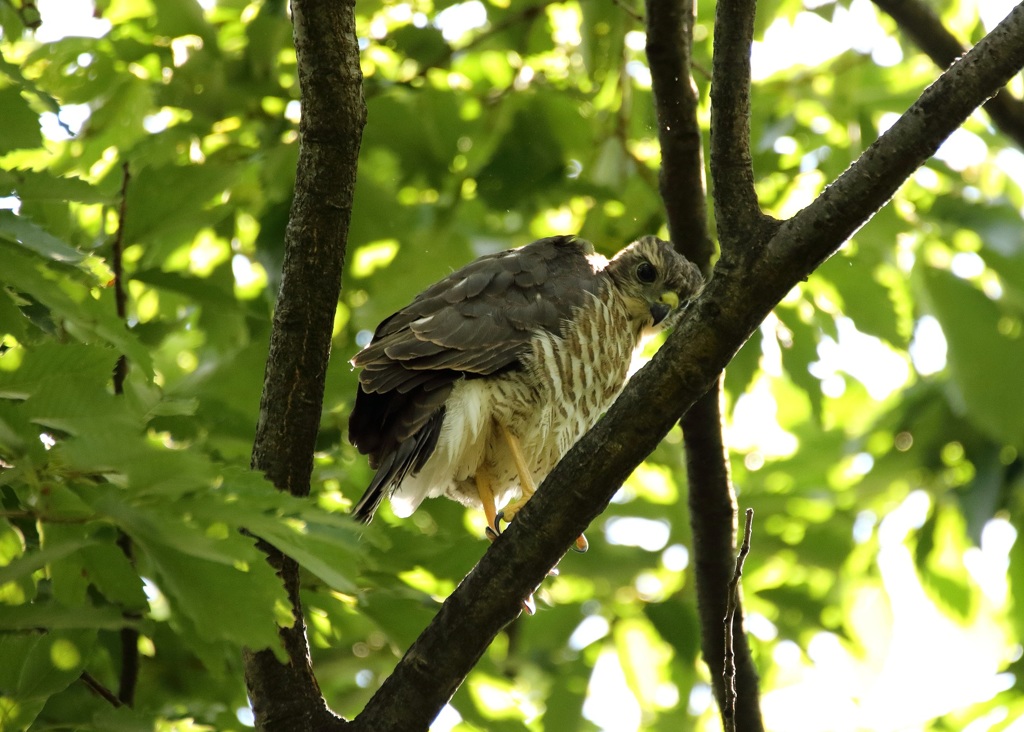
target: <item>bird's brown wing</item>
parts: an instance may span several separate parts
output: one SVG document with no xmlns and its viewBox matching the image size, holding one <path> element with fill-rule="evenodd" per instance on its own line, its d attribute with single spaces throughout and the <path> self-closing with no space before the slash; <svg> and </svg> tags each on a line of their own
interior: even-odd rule
<svg viewBox="0 0 1024 732">
<path fill-rule="evenodd" d="M 396 485 L 409 473 L 421 469 L 435 447 L 444 417 L 444 404 L 457 379 L 482 377 L 519 367 L 519 357 L 530 348 L 531 337 L 540 330 L 556 333 L 589 294 L 597 295 L 602 280 L 588 256 L 594 251 L 590 243 L 570 237 L 549 237 L 523 247 L 479 258 L 420 293 L 411 304 L 379 324 L 371 343 L 352 359 L 353 366 L 362 367 L 359 390 L 349 423 L 349 438 L 361 452 L 368 453 L 377 473 L 354 512 L 363 520 L 369 520 L 387 489 Z"/>
</svg>

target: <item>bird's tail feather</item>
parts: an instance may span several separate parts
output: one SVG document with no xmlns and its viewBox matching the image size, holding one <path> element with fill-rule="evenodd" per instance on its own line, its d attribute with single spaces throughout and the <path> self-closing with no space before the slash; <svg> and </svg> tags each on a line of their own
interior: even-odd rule
<svg viewBox="0 0 1024 732">
<path fill-rule="evenodd" d="M 413 475 L 423 468 L 436 446 L 445 414 L 443 407 L 435 411 L 428 423 L 412 438 L 399 445 L 380 465 L 370 484 L 362 497 L 353 508 L 352 514 L 355 519 L 365 524 L 370 522 L 384 498 L 396 489 L 411 471 Z"/>
</svg>

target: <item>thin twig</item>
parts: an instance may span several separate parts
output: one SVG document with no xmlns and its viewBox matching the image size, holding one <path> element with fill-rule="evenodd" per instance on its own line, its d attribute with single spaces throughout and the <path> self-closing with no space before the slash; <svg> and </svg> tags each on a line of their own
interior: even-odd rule
<svg viewBox="0 0 1024 732">
<path fill-rule="evenodd" d="M 118 708 L 122 707 L 123 705 L 116 695 L 115 695 L 93 676 L 87 672 L 82 672 L 80 679 L 90 690 L 110 703 L 113 707 Z"/>
<path fill-rule="evenodd" d="M 126 626 L 120 629 L 121 655 L 121 664 L 117 697 L 122 704 L 129 707 L 133 707 L 140 667 L 140 654 L 138 649 L 139 631 L 135 626 Z M 127 534 L 120 532 L 117 543 L 119 547 L 134 566 L 134 553 L 131 539 Z M 141 614 L 134 612 L 123 612 L 125 619 L 137 620 L 141 619 Z"/>
<path fill-rule="evenodd" d="M 626 4 L 625 0 L 613 0 L 613 4 L 617 6 L 636 22 L 640 23 L 644 23 L 644 17 L 635 9 Z"/>
<path fill-rule="evenodd" d="M 733 649 L 733 627 L 735 615 L 739 602 L 739 590 L 744 562 L 749 552 L 754 510 L 748 507 L 745 512 L 745 522 L 744 537 L 736 561 L 734 574 L 729 584 L 726 609 L 724 620 L 725 653 L 724 660 L 725 701 L 723 714 L 726 732 L 736 732 L 736 700 L 737 696 L 735 659 Z"/>
<path fill-rule="evenodd" d="M 126 206 L 127 190 L 130 179 L 129 163 L 125 161 L 122 166 L 123 175 L 121 188 L 117 230 L 112 243 L 111 265 L 113 272 L 113 281 L 116 311 L 119 318 L 124 321 L 126 317 L 127 307 L 127 296 L 124 284 L 123 261 L 123 240 L 127 210 Z M 127 357 L 121 353 L 114 370 L 113 385 L 115 394 L 123 394 L 123 389 L 128 367 Z"/>
<path fill-rule="evenodd" d="M 124 238 L 127 210 L 127 191 L 131 176 L 129 164 L 126 160 L 122 166 L 122 180 L 117 227 L 112 244 L 111 266 L 113 271 L 113 282 L 117 315 L 122 321 L 126 321 L 127 309 L 127 295 L 124 283 L 123 256 Z M 134 627 L 126 626 L 120 630 L 121 650 L 121 665 L 117 698 L 120 703 L 129 707 L 133 706 L 139 671 L 138 630 Z M 121 395 L 124 391 L 124 384 L 128 370 L 128 362 L 125 354 L 121 354 L 115 366 L 113 377 L 113 386 L 115 394 Z M 132 541 L 127 534 L 120 532 L 117 543 L 129 562 L 134 562 Z M 124 613 L 126 618 L 139 619 L 139 615 L 135 613 Z"/>
</svg>

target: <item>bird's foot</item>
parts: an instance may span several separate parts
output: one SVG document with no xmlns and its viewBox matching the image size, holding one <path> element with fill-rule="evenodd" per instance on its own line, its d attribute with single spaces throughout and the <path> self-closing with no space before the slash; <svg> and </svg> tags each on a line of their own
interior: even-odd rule
<svg viewBox="0 0 1024 732">
<path fill-rule="evenodd" d="M 519 500 L 507 506 L 497 513 L 495 523 L 499 526 L 501 522 L 510 523 L 527 502 L 526 500 Z"/>
<path fill-rule="evenodd" d="M 500 526 L 502 522 L 509 523 L 519 511 L 525 503 L 525 501 L 520 501 L 498 512 L 495 518 L 494 526 L 488 526 L 485 532 L 489 540 L 494 541 L 501 532 Z M 585 535 L 581 534 L 575 541 L 572 547 L 573 550 L 579 553 L 587 553 L 589 545 Z"/>
</svg>

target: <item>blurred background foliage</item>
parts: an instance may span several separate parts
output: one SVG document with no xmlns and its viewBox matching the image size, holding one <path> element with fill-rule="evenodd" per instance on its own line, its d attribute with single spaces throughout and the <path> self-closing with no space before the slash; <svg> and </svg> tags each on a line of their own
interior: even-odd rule
<svg viewBox="0 0 1024 732">
<path fill-rule="evenodd" d="M 33 7 L 6 0 L 0 4 L 0 603 L 0 725 L 5 729 L 239 729 L 249 724 L 239 647 L 272 645 L 286 599 L 243 526 L 297 558 L 307 572 L 305 604 L 318 679 L 333 709 L 352 717 L 485 548 L 482 517 L 446 501 L 430 501 L 409 520 L 397 521 L 387 508 L 365 532 L 344 518 L 371 475 L 344 435 L 356 380 L 346 362 L 377 323 L 432 281 L 475 256 L 557 233 L 578 233 L 609 254 L 639 235 L 666 232 L 657 187 L 659 157 L 641 5 L 628 0 L 359 1 L 356 8 L 369 113 L 311 502 L 284 497 L 247 471 L 294 175 L 299 108 L 295 57 L 284 0 L 39 0 L 43 24 L 32 32 Z M 755 508 L 755 535 L 744 582 L 749 631 L 763 680 L 766 722 L 777 730 L 1024 730 L 1024 552 L 1017 536 L 1024 523 L 1024 338 L 1024 158 L 978 113 L 841 252 L 786 298 L 730 365 L 726 378 L 730 456 L 741 507 Z M 681 437 L 677 429 L 633 476 L 590 532 L 590 553 L 568 556 L 538 594 L 540 609 L 498 638 L 433 728 L 468 730 L 715 729 L 718 723 L 699 649 Z M 869 2 L 762 0 L 754 54 L 753 150 L 761 205 L 776 217 L 794 213 L 849 164 L 939 72 Z M 138 627 L 142 660 L 135 709 L 115 708 L 89 688 L 117 689 L 122 625 Z M 999 8 L 939 0 L 945 22 L 977 41 Z M 696 78 L 706 123 L 713 7 L 702 5 L 695 35 Z M 114 244 L 120 241 L 128 296 L 127 327 L 116 314 Z M 111 373 L 121 353 L 131 364 L 123 394 L 113 393 Z"/>
</svg>

